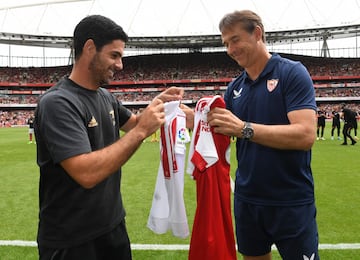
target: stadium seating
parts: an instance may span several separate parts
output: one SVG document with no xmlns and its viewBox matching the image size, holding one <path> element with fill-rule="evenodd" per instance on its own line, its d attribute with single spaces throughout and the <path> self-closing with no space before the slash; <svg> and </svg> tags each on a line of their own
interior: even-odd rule
<svg viewBox="0 0 360 260">
<path fill-rule="evenodd" d="M 162 54 L 124 57 L 124 70 L 115 74 L 114 81 L 106 87 L 112 92 L 127 106 L 135 111 L 146 106 L 158 92 L 171 85 L 181 86 L 186 89 L 184 100 L 190 105 L 194 105 L 199 98 L 205 95 L 218 94 L 223 94 L 228 83 L 235 77 L 240 74 L 242 70 L 225 52 L 215 53 Z M 38 97 L 62 77 L 69 74 L 71 70 L 71 66 L 54 67 L 0 68 L 0 127 L 25 124 L 26 118 L 30 116 L 36 106 Z M 342 102 L 349 102 L 356 111 L 360 111 L 360 64 L 357 59 L 343 58 L 328 58 L 281 54 L 282 56 L 301 61 L 307 68 L 313 79 L 316 92 L 317 103 L 331 112 L 333 106 Z"/>
</svg>

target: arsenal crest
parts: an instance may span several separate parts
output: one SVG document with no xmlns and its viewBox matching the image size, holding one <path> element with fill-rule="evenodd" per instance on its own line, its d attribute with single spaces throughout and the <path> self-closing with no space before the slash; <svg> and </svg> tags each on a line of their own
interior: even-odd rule
<svg viewBox="0 0 360 260">
<path fill-rule="evenodd" d="M 271 92 L 275 89 L 277 85 L 279 80 L 277 79 L 269 79 L 271 80 L 267 80 L 267 88 L 269 92 Z"/>
</svg>

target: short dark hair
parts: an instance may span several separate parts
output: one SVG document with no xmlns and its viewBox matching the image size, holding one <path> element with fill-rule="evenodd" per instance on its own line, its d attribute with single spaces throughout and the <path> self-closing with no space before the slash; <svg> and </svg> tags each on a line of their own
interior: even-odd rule
<svg viewBox="0 0 360 260">
<path fill-rule="evenodd" d="M 219 29 L 221 33 L 222 31 L 227 29 L 239 24 L 240 25 L 241 25 L 243 29 L 249 33 L 251 33 L 255 30 L 256 26 L 260 27 L 262 31 L 262 39 L 265 44 L 266 40 L 264 26 L 261 19 L 259 15 L 254 12 L 250 10 L 243 10 L 241 11 L 235 11 L 231 13 L 225 15 L 221 20 L 219 24 Z"/>
<path fill-rule="evenodd" d="M 110 43 L 114 40 L 121 40 L 127 43 L 128 39 L 128 35 L 124 32 L 123 28 L 110 19 L 106 17 L 99 15 L 91 15 L 84 18 L 79 22 L 75 28 L 73 36 L 73 48 L 76 59 L 80 57 L 84 45 L 87 40 L 92 39 L 96 47 L 97 51 L 100 51 L 103 46 Z"/>
</svg>

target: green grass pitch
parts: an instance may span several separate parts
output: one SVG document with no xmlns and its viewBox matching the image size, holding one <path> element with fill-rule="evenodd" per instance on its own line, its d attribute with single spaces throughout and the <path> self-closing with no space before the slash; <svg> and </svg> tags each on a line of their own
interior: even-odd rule
<svg viewBox="0 0 360 260">
<path fill-rule="evenodd" d="M 313 150 L 313 160 L 312 165 L 315 182 L 320 244 L 360 243 L 360 169 L 359 165 L 360 153 L 360 142 L 354 146 L 342 146 L 339 140 L 330 141 L 330 125 L 326 126 L 325 141 L 316 141 Z M 36 163 L 36 146 L 32 144 L 27 144 L 28 138 L 27 128 L 0 128 L 0 240 L 14 240 L 35 241 L 37 228 L 38 214 L 38 178 L 39 172 Z M 150 143 L 149 138 L 123 168 L 122 192 L 127 215 L 126 222 L 132 244 L 179 244 L 188 245 L 191 238 L 183 239 L 175 238 L 169 233 L 162 235 L 157 235 L 153 233 L 146 227 L 147 219 L 151 205 L 159 161 L 159 143 Z M 38 258 L 36 247 L 12 246 L 0 246 L 0 259 L 5 260 L 32 260 Z M 187 259 L 188 250 L 133 250 L 133 259 Z M 185 175 L 185 199 L 190 229 L 192 225 L 196 206 L 196 197 L 195 183 L 189 176 Z M 360 249 L 321 249 L 320 254 L 321 258 L 329 260 L 348 259 L 360 259 Z M 235 147 L 232 143 L 232 166 L 235 166 Z M 275 250 L 274 259 L 281 259 Z M 231 174 L 233 177 L 235 168 L 231 167 Z"/>
</svg>

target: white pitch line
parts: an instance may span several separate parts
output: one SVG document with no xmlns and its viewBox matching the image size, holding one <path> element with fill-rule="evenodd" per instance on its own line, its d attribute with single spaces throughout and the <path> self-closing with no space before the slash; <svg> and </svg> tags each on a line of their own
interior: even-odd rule
<svg viewBox="0 0 360 260">
<path fill-rule="evenodd" d="M 131 244 L 131 248 L 134 250 L 171 250 L 169 251 L 178 250 L 189 250 L 189 245 L 187 244 Z M 337 244 L 320 244 L 319 247 L 320 250 L 353 250 L 360 249 L 360 243 L 339 243 Z M 37 247 L 37 243 L 34 241 L 12 240 L 0 240 L 0 246 L 9 246 L 32 247 Z M 276 250 L 276 248 L 274 245 L 271 249 Z"/>
<path fill-rule="evenodd" d="M 338 244 L 321 244 L 319 245 L 319 249 L 326 249 L 347 250 L 356 249 L 360 249 L 360 243 L 340 243 Z"/>
<path fill-rule="evenodd" d="M 189 245 L 185 244 L 131 244 L 131 249 L 136 250 L 176 250 L 189 250 Z"/>
<path fill-rule="evenodd" d="M 14 240 L 0 240 L 0 246 L 15 246 L 32 247 L 37 247 L 37 242 L 33 241 Z"/>
</svg>

